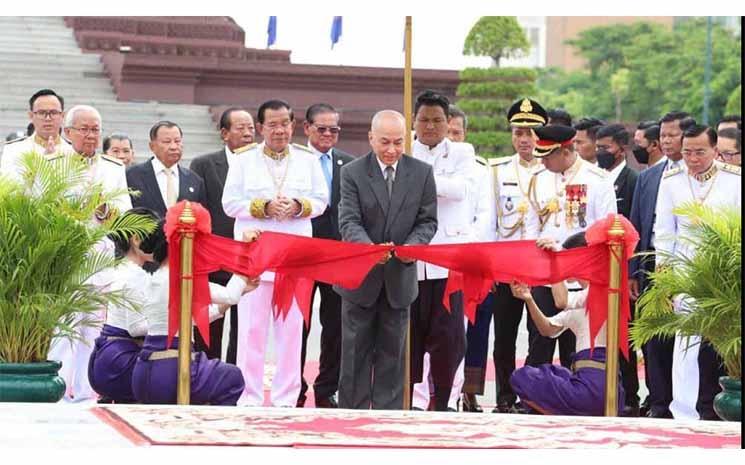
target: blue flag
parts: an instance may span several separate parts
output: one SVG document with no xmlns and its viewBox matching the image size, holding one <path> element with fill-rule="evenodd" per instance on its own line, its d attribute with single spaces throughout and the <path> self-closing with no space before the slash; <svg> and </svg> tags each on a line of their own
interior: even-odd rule
<svg viewBox="0 0 745 465">
<path fill-rule="evenodd" d="M 277 25 L 277 16 L 270 16 L 269 18 L 267 32 L 268 35 L 267 40 L 267 48 L 271 47 L 276 41 Z"/>
<path fill-rule="evenodd" d="M 333 49 L 334 45 L 338 42 L 342 34 L 342 16 L 334 16 L 332 22 L 330 37 L 331 37 L 331 48 Z"/>
</svg>

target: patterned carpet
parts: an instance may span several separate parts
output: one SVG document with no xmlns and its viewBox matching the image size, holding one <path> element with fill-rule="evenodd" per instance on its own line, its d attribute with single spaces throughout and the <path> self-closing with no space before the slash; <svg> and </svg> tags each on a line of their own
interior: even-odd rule
<svg viewBox="0 0 745 465">
<path fill-rule="evenodd" d="M 219 445 L 242 446 L 418 448 L 614 448 L 635 447 L 658 448 L 686 447 L 703 448 L 741 448 L 741 423 L 711 422 L 684 422 L 669 420 L 523 415 L 384 411 L 369 411 L 302 409 L 150 406 L 136 405 L 112 405 L 93 408 L 96 415 L 136 444 L 169 445 Z"/>
</svg>

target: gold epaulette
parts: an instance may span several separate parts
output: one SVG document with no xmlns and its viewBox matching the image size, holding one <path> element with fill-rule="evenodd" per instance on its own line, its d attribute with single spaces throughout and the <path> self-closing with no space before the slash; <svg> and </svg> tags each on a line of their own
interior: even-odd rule
<svg viewBox="0 0 745 465">
<path fill-rule="evenodd" d="M 488 166 L 489 162 L 484 158 L 480 156 L 475 156 L 475 161 L 480 164 L 484 166 Z"/>
<path fill-rule="evenodd" d="M 233 150 L 233 154 L 238 154 L 243 153 L 257 146 L 259 144 L 255 143 L 251 143 L 247 145 L 239 148 L 234 151 Z"/>
<path fill-rule="evenodd" d="M 300 144 L 294 143 L 291 144 L 291 145 L 296 148 L 307 152 L 309 153 L 313 153 L 311 149 L 306 146 Z"/>
<path fill-rule="evenodd" d="M 505 156 L 507 157 L 491 158 L 489 160 L 489 165 L 493 167 L 494 166 L 499 166 L 510 162 L 513 159 L 509 156 Z"/>
<path fill-rule="evenodd" d="M 124 163 L 120 160 L 116 158 L 106 154 L 102 154 L 101 157 L 103 159 L 110 162 L 120 166 L 124 166 Z"/>
<path fill-rule="evenodd" d="M 64 156 L 64 154 L 62 153 L 56 152 L 58 153 L 49 154 L 45 154 L 44 157 L 47 161 L 53 161 L 60 158 Z"/>
<path fill-rule="evenodd" d="M 723 164 L 717 166 L 723 171 L 739 176 L 741 175 L 741 168 L 738 166 L 725 163 L 721 163 Z"/>
<path fill-rule="evenodd" d="M 608 171 L 597 166 L 593 164 L 589 164 L 588 168 L 590 172 L 591 172 L 603 178 L 607 177 L 609 175 Z"/>
<path fill-rule="evenodd" d="M 667 171 L 663 174 L 663 179 L 665 179 L 680 173 L 683 172 L 683 167 L 679 166 L 677 167 Z"/>
</svg>

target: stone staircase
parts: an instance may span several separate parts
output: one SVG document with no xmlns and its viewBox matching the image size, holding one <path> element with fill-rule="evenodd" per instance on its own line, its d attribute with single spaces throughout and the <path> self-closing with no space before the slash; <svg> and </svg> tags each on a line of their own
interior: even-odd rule
<svg viewBox="0 0 745 465">
<path fill-rule="evenodd" d="M 216 150 L 222 144 L 208 107 L 204 105 L 168 104 L 155 102 L 119 102 L 97 54 L 83 53 L 77 45 L 72 29 L 66 27 L 61 17 L 0 17 L 0 141 L 4 141 L 6 135 L 13 131 L 24 130 L 29 122 L 27 114 L 29 97 L 38 89 L 51 88 L 64 97 L 66 109 L 78 104 L 93 105 L 102 114 L 104 135 L 114 132 L 124 132 L 133 139 L 137 160 L 142 161 L 150 156 L 148 146 L 150 128 L 156 121 L 164 119 L 173 121 L 180 125 L 184 133 L 184 164 L 188 166 L 188 161 L 196 156 Z"/>
</svg>

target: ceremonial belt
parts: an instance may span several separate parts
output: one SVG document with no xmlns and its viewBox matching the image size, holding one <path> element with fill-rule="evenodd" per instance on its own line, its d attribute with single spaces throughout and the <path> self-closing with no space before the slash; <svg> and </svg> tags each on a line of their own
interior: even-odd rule
<svg viewBox="0 0 745 465">
<path fill-rule="evenodd" d="M 600 362 L 593 360 L 579 360 L 571 364 L 572 372 L 574 372 L 580 369 L 585 368 L 593 368 L 597 369 L 604 370 L 606 366 L 604 362 Z"/>
<path fill-rule="evenodd" d="M 168 350 L 157 351 L 153 351 L 148 359 L 149 361 L 160 360 L 178 358 L 178 349 L 166 349 Z M 194 359 L 194 354 L 192 351 L 191 356 L 192 362 Z"/>
<path fill-rule="evenodd" d="M 106 336 L 107 340 L 124 340 L 131 341 L 138 345 L 138 346 L 142 346 L 143 344 L 143 339 L 141 338 L 135 338 L 119 336 Z"/>
</svg>

